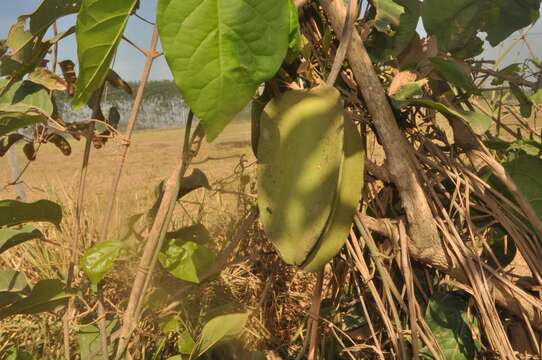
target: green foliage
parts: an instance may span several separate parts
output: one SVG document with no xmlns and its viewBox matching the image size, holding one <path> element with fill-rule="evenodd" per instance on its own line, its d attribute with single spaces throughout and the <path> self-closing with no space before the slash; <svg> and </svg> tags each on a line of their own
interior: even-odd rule
<svg viewBox="0 0 542 360">
<path fill-rule="evenodd" d="M 539 158 L 534 156 L 523 154 L 521 154 L 514 159 L 504 162 L 503 165 L 509 175 L 521 191 L 529 201 L 540 219 L 542 219 L 542 160 Z"/>
<path fill-rule="evenodd" d="M 287 0 L 234 0 L 227 2 L 216 0 L 158 0 L 157 19 L 162 45 L 170 68 L 177 84 L 184 98 L 204 126 L 207 139 L 212 140 L 217 136 L 232 118 L 246 106 L 261 83 L 271 78 L 278 70 L 287 53 L 290 33 L 289 6 Z"/>
<path fill-rule="evenodd" d="M 94 325 L 91 324 L 79 326 L 77 334 L 77 340 L 79 348 L 79 352 L 81 360 L 93 360 L 102 358 L 101 344 L 101 340 L 99 328 Z M 115 321 L 107 321 L 106 328 L 107 335 L 110 336 L 118 327 L 118 321 L 114 320 Z M 109 350 L 111 357 L 113 349 L 110 346 Z"/>
<path fill-rule="evenodd" d="M 28 285 L 24 274 L 13 270 L 0 270 L 0 298 L 4 292 L 19 292 L 23 291 L 28 288 Z"/>
<path fill-rule="evenodd" d="M 159 260 L 163 268 L 176 278 L 189 282 L 198 283 L 202 280 L 201 276 L 208 270 L 215 260 L 215 256 L 213 252 L 203 245 L 203 243 L 209 242 L 209 233 L 201 224 L 175 231 L 167 234 L 168 239 L 165 243 L 159 255 Z"/>
<path fill-rule="evenodd" d="M 392 28 L 400 26 L 400 19 L 401 15 L 405 13 L 405 9 L 401 6 L 392 0 L 375 0 L 374 3 L 376 10 L 375 25 L 378 30 L 385 33 L 389 35 L 394 35 Z"/>
<path fill-rule="evenodd" d="M 11 226 L 18 225 L 29 222 L 49 222 L 56 225 L 59 225 L 62 219 L 62 208 L 57 204 L 47 200 L 42 200 L 32 203 L 25 203 L 15 200 L 0 200 L 0 226 Z"/>
<path fill-rule="evenodd" d="M 510 89 L 513 96 L 518 100 L 520 107 L 520 112 L 523 117 L 527 118 L 531 116 L 533 104 L 532 100 L 528 97 L 520 87 L 515 84 L 511 83 L 510 85 L 511 89 Z"/>
<path fill-rule="evenodd" d="M 425 318 L 429 327 L 443 352 L 445 358 L 449 360 L 467 360 L 475 358 L 476 348 L 470 327 L 474 325 L 469 323 L 466 313 L 467 303 L 464 297 L 456 292 L 450 292 L 448 293 L 436 293 L 430 300 L 426 312 Z"/>
<path fill-rule="evenodd" d="M 0 254 L 15 246 L 25 242 L 29 240 L 38 239 L 44 237 L 40 230 L 31 225 L 24 225 L 17 228 L 0 228 Z"/>
<path fill-rule="evenodd" d="M 393 0 L 398 4 L 404 8 L 404 12 L 400 16 L 398 26 L 391 25 L 392 33 L 375 32 L 368 38 L 368 45 L 371 56 L 378 61 L 385 61 L 397 56 L 402 52 L 416 34 L 416 29 L 420 16 L 421 11 L 420 2 L 417 0 Z"/>
<path fill-rule="evenodd" d="M 465 69 L 469 67 L 465 64 L 462 64 L 453 58 L 433 57 L 430 60 L 436 72 L 444 79 L 454 85 L 472 94 L 480 94 L 480 90 L 476 86 L 470 75 Z"/>
<path fill-rule="evenodd" d="M 80 262 L 81 268 L 93 285 L 97 285 L 107 274 L 112 268 L 115 262 L 120 255 L 125 246 L 124 242 L 109 240 L 107 241 L 103 241 L 98 243 L 86 250 Z"/>
<path fill-rule="evenodd" d="M 12 315 L 21 314 L 34 314 L 46 311 L 52 311 L 65 304 L 69 296 L 64 290 L 65 284 L 56 279 L 40 280 L 32 289 L 29 295 L 21 299 L 6 307 L 0 308 L 0 320 Z"/>
<path fill-rule="evenodd" d="M 250 313 L 234 313 L 225 315 L 218 316 L 206 323 L 198 340 L 195 348 L 192 354 L 191 358 L 196 358 L 206 352 L 214 346 L 221 342 L 234 338 L 240 335 L 244 329 Z"/>
<path fill-rule="evenodd" d="M 542 89 L 540 89 L 535 93 L 534 93 L 530 98 L 532 102 L 533 103 L 539 106 L 541 106 L 542 104 Z"/>
<path fill-rule="evenodd" d="M 115 1 L 105 0 L 82 0 L 81 8 L 77 18 L 77 32 L 76 32 L 80 70 L 76 85 L 76 91 L 72 106 L 76 108 L 81 107 L 89 101 L 92 95 L 105 81 L 109 73 L 110 66 L 125 29 L 129 17 L 136 6 L 137 0 L 119 0 Z"/>
<path fill-rule="evenodd" d="M 33 360 L 36 358 L 29 353 L 25 351 L 18 349 L 14 347 L 8 350 L 5 357 L 3 357 L 3 360 Z"/>
</svg>

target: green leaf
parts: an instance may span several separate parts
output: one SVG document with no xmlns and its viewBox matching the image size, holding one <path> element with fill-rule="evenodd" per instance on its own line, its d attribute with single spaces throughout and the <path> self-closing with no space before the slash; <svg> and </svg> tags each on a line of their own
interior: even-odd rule
<svg viewBox="0 0 542 360">
<path fill-rule="evenodd" d="M 531 96 L 531 98 L 530 98 L 533 103 L 539 106 L 542 105 L 542 89 L 539 89 L 536 93 Z"/>
<path fill-rule="evenodd" d="M 30 37 L 24 42 L 22 42 L 16 47 L 12 48 L 13 52 L 16 53 L 30 42 L 34 36 L 42 36 L 51 25 L 58 19 L 67 15 L 77 13 L 80 5 L 80 0 L 44 0 L 34 12 L 29 14 L 23 15 L 18 19 L 24 23 L 29 18 L 29 32 Z"/>
<path fill-rule="evenodd" d="M 540 219 L 542 219 L 542 160 L 536 157 L 522 154 L 510 161 L 505 162 L 503 165 L 509 175 L 531 204 Z"/>
<path fill-rule="evenodd" d="M 101 348 L 101 338 L 99 329 L 95 326 L 90 324 L 88 325 L 83 325 L 79 327 L 77 335 L 77 339 L 79 347 L 80 356 L 81 360 L 97 360 L 103 358 Z M 106 327 L 106 331 L 109 336 L 118 328 L 118 320 L 113 320 L 111 321 L 107 321 Z M 108 350 L 112 353 L 113 350 L 111 346 Z M 95 355 L 91 357 L 92 353 Z"/>
<path fill-rule="evenodd" d="M 78 14 L 76 34 L 80 69 L 76 84 L 76 92 L 72 104 L 75 109 L 87 104 L 95 90 L 102 86 L 108 75 L 113 57 L 120 42 L 130 15 L 137 4 L 137 0 L 83 0 Z"/>
<path fill-rule="evenodd" d="M 521 1 L 515 0 L 493 0 L 484 4 L 485 8 L 485 17 L 482 30 L 487 33 L 487 39 L 492 46 L 496 46 L 516 31 L 532 24 L 539 18 L 540 0 L 525 0 Z"/>
<path fill-rule="evenodd" d="M 5 292 L 19 292 L 23 291 L 28 288 L 28 284 L 25 277 L 24 273 L 12 270 L 0 270 L 0 296 Z"/>
<path fill-rule="evenodd" d="M 180 354 L 189 355 L 193 352 L 196 345 L 195 341 L 187 330 L 185 330 L 185 331 L 178 335 L 177 342 L 177 350 L 178 350 Z"/>
<path fill-rule="evenodd" d="M 423 79 L 418 81 L 408 83 L 403 85 L 392 97 L 395 101 L 401 102 L 410 100 L 417 96 L 423 95 L 423 88 L 427 83 L 427 79 Z"/>
<path fill-rule="evenodd" d="M 184 98 L 204 126 L 207 139 L 212 140 L 219 134 L 232 118 L 246 106 L 261 83 L 272 78 L 279 69 L 286 55 L 289 43 L 290 21 L 288 0 L 158 0 L 157 21 L 164 53 L 175 80 Z"/>
<path fill-rule="evenodd" d="M 474 359 L 476 350 L 475 344 L 466 314 L 467 301 L 459 294 L 455 292 L 437 293 L 430 300 L 426 312 L 425 318 L 439 345 L 443 352 L 444 357 L 448 360 L 467 360 Z"/>
<path fill-rule="evenodd" d="M 520 112 L 523 117 L 528 118 L 531 116 L 533 104 L 531 100 L 524 92 L 520 87 L 515 84 L 511 83 L 510 82 L 511 91 L 512 95 L 518 100 L 520 107 Z"/>
<path fill-rule="evenodd" d="M 59 280 L 51 279 L 39 281 L 30 292 L 30 295 L 22 299 L 7 307 L 0 309 L 0 320 L 12 315 L 19 314 L 34 314 L 47 311 L 52 311 L 61 306 L 65 305 L 70 295 L 64 292 L 65 284 Z"/>
<path fill-rule="evenodd" d="M 201 335 L 191 356 L 191 358 L 196 358 L 206 352 L 220 342 L 234 338 L 240 335 L 244 329 L 250 313 L 234 313 L 225 315 L 218 316 L 206 323 L 202 330 Z"/>
<path fill-rule="evenodd" d="M 42 86 L 49 90 L 64 91 L 67 89 L 67 84 L 65 80 L 53 72 L 45 68 L 41 67 L 36 69 L 28 75 L 28 80 L 34 83 Z"/>
<path fill-rule="evenodd" d="M 9 115 L 2 114 L 3 112 L 18 113 L 25 113 L 31 115 L 36 115 L 51 116 L 53 109 L 53 104 L 49 94 L 45 88 L 30 81 L 20 81 L 13 84 L 0 98 L 0 121 L 5 116 L 9 117 Z"/>
<path fill-rule="evenodd" d="M 297 8 L 295 4 L 294 0 L 288 0 L 290 18 L 289 16 L 290 23 L 289 42 L 288 51 L 286 57 L 286 63 L 291 63 L 295 60 L 299 53 L 301 49 L 301 36 L 299 24 L 299 16 Z"/>
<path fill-rule="evenodd" d="M 453 109 L 442 104 L 431 100 L 425 99 L 415 99 L 410 101 L 410 104 L 434 109 L 446 116 L 454 116 L 462 119 L 469 124 L 475 134 L 482 135 L 491 127 L 492 122 L 491 118 L 484 114 L 479 112 L 465 111 L 461 111 Z"/>
<path fill-rule="evenodd" d="M 200 276 L 214 263 L 215 257 L 214 253 L 204 246 L 194 241 L 185 241 L 177 239 L 173 239 L 166 242 L 159 255 L 159 260 L 163 268 L 178 279 L 198 284 L 201 280 Z"/>
<path fill-rule="evenodd" d="M 19 228 L 0 228 L 0 254 L 15 246 L 30 240 L 43 238 L 43 234 L 37 229 L 33 226 L 29 225 L 24 225 Z"/>
<path fill-rule="evenodd" d="M 386 61 L 399 55 L 406 47 L 409 44 L 416 33 L 416 28 L 420 17 L 421 9 L 420 2 L 417 0 L 395 0 L 395 2 L 404 8 L 404 12 L 400 17 L 398 26 L 393 27 L 394 35 L 392 36 L 379 32 L 372 33 L 368 40 L 368 46 L 371 56 L 377 61 Z"/>
<path fill-rule="evenodd" d="M 481 12 L 487 4 L 483 1 L 477 0 L 455 0 L 451 1 L 433 0 L 424 0 L 422 3 L 422 16 L 424 27 L 428 34 L 436 36 L 438 43 L 439 49 L 445 52 L 453 52 L 463 49 L 476 34 L 480 26 L 481 20 Z"/>
<path fill-rule="evenodd" d="M 5 113 L 0 115 L 0 136 L 4 136 L 16 130 L 40 123 L 45 123 L 47 119 L 40 115 L 29 115 L 21 113 Z"/>
<path fill-rule="evenodd" d="M 17 225 L 29 222 L 49 222 L 56 225 L 59 225 L 62 219 L 62 208 L 57 204 L 47 200 L 42 200 L 32 203 L 26 203 L 14 200 L 2 200 L 0 203 L 0 226 L 10 226 Z"/>
<path fill-rule="evenodd" d="M 400 26 L 400 19 L 401 15 L 405 13 L 404 8 L 392 0 L 374 0 L 374 4 L 376 8 L 375 26 L 379 31 L 387 34 L 393 37 L 394 33 L 393 28 Z"/>
<path fill-rule="evenodd" d="M 471 94 L 480 94 L 480 90 L 476 86 L 470 75 L 462 65 L 457 60 L 450 58 L 434 57 L 430 59 L 436 72 L 445 80 L 462 89 Z"/>
<path fill-rule="evenodd" d="M 81 268 L 93 285 L 97 285 L 113 267 L 114 263 L 120 255 L 125 246 L 124 242 L 109 240 L 97 243 L 93 246 L 85 251 L 80 263 Z"/>
</svg>

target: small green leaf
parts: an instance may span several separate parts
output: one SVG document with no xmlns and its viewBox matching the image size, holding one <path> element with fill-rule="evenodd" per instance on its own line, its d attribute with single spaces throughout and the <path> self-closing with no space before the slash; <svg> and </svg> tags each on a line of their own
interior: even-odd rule
<svg viewBox="0 0 542 360">
<path fill-rule="evenodd" d="M 423 79 L 418 81 L 408 83 L 403 85 L 392 97 L 395 101 L 401 102 L 410 100 L 417 96 L 423 95 L 423 88 L 427 83 L 427 79 Z"/>
<path fill-rule="evenodd" d="M 62 219 L 62 208 L 57 204 L 47 200 L 42 200 L 32 203 L 26 203 L 14 200 L 2 200 L 0 203 L 0 226 L 12 226 L 30 222 L 49 222 L 56 225 L 59 225 Z"/>
<path fill-rule="evenodd" d="M 393 36 L 394 34 L 393 28 L 400 26 L 400 17 L 405 11 L 404 7 L 398 4 L 392 0 L 375 0 L 374 3 L 376 10 L 375 25 L 378 31 L 385 33 L 390 36 Z"/>
<path fill-rule="evenodd" d="M 82 269 L 93 285 L 97 285 L 113 267 L 114 263 L 120 255 L 125 246 L 124 242 L 109 240 L 97 243 L 93 246 L 85 251 L 80 263 Z"/>
<path fill-rule="evenodd" d="M 425 318 L 439 345 L 443 352 L 444 357 L 448 360 L 469 360 L 475 358 L 476 348 L 466 313 L 467 302 L 461 295 L 455 292 L 448 293 L 436 293 L 430 300 L 426 312 Z"/>
<path fill-rule="evenodd" d="M 137 4 L 137 0 L 83 0 L 78 14 L 76 34 L 80 69 L 76 84 L 76 90 L 72 105 L 76 109 L 86 104 L 90 99 L 92 95 L 104 82 L 109 73 L 110 66 L 125 29 L 129 17 Z"/>
<path fill-rule="evenodd" d="M 179 331 L 181 325 L 179 316 L 177 315 L 170 315 L 166 317 L 162 319 L 161 319 L 158 325 L 160 329 L 160 330 L 163 334 L 167 335 L 170 333 Z"/>
<path fill-rule="evenodd" d="M 480 94 L 480 90 L 476 86 L 470 75 L 462 65 L 456 60 L 451 58 L 434 57 L 430 59 L 430 60 L 433 65 L 436 72 L 445 80 L 451 83 L 457 87 L 462 89 L 469 93 L 474 94 Z"/>
<path fill-rule="evenodd" d="M 29 225 L 24 225 L 19 228 L 0 228 L 0 254 L 15 246 L 30 240 L 43 238 L 43 234 L 37 229 L 33 226 Z"/>
<path fill-rule="evenodd" d="M 236 114 L 245 108 L 261 83 L 272 78 L 279 69 L 288 51 L 290 29 L 289 0 L 158 0 L 157 21 L 164 53 L 175 80 L 185 100 L 204 126 L 207 139 L 211 141 L 216 137 Z"/>
<path fill-rule="evenodd" d="M 440 112 L 446 116 L 454 116 L 462 119 L 469 124 L 475 134 L 482 135 L 490 128 L 493 120 L 486 115 L 480 112 L 462 111 L 456 110 L 434 101 L 426 99 L 416 99 L 410 101 L 410 104 L 434 109 Z"/>
<path fill-rule="evenodd" d="M 4 292 L 20 292 L 28 288 L 28 284 L 25 277 L 24 273 L 11 270 L 0 270 L 0 294 Z"/>
<path fill-rule="evenodd" d="M 532 111 L 533 103 L 530 98 L 526 95 L 522 89 L 518 86 L 516 84 L 510 83 L 510 89 L 513 96 L 518 100 L 520 107 L 520 113 L 523 117 L 527 118 L 531 116 Z"/>
<path fill-rule="evenodd" d="M 0 309 L 0 320 L 12 315 L 19 314 L 34 314 L 47 311 L 52 311 L 61 306 L 65 305 L 70 295 L 64 292 L 65 284 L 60 281 L 61 280 L 52 279 L 39 281 L 32 289 L 29 296 L 22 299 L 7 307 Z"/>
<path fill-rule="evenodd" d="M 191 358 L 197 358 L 222 341 L 234 338 L 240 335 L 244 329 L 250 313 L 233 313 L 235 314 L 230 314 L 218 316 L 206 323 L 202 330 L 201 335 L 191 356 Z"/>
<path fill-rule="evenodd" d="M 3 358 L 3 360 L 33 360 L 35 359 L 33 355 L 25 351 L 16 348 L 16 347 L 12 347 L 14 348 L 9 349 L 6 354 L 6 357 Z"/>
<path fill-rule="evenodd" d="M 171 274 L 178 279 L 198 284 L 201 280 L 200 276 L 214 263 L 215 257 L 214 253 L 204 246 L 198 243 L 191 241 L 186 241 L 173 239 L 166 242 L 162 250 L 159 254 L 159 260 L 163 268 L 167 270 Z"/>
</svg>

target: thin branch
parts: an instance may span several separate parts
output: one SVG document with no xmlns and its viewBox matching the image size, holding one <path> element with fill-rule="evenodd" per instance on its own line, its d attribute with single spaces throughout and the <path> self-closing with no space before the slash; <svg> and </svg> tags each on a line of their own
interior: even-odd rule
<svg viewBox="0 0 542 360">
<path fill-rule="evenodd" d="M 343 65 L 352 37 L 354 29 L 355 22 L 357 18 L 356 14 L 358 13 L 358 0 L 351 0 L 349 4 L 348 12 L 345 21 L 343 31 L 341 35 L 340 43 L 331 69 L 330 73 L 326 82 L 330 86 L 334 86 L 334 85 Z"/>
</svg>

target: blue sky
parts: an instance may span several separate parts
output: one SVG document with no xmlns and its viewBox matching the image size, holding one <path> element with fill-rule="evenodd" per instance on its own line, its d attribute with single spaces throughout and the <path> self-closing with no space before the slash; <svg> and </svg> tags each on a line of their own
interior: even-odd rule
<svg viewBox="0 0 542 360">
<path fill-rule="evenodd" d="M 113 68 L 126 80 L 138 80 L 143 69 L 144 61 L 142 54 L 125 42 L 122 42 Z M 0 38 L 5 38 L 10 27 L 19 15 L 32 12 L 39 4 L 41 0 L 13 0 L 9 1 L 3 0 L 2 5 L 2 11 L 0 11 Z M 128 38 L 143 48 L 148 47 L 152 33 L 152 26 L 132 16 L 129 22 L 126 33 Z M 537 57 L 542 58 L 542 20 L 539 20 L 526 35 L 532 51 Z M 503 63 L 506 64 L 522 60 L 529 56 L 530 51 L 523 41 L 519 41 L 507 55 Z M 59 60 L 70 59 L 76 61 L 76 51 L 75 36 L 63 40 L 59 49 Z M 155 62 L 151 74 L 151 79 L 171 79 L 171 75 L 164 58 L 160 57 Z M 519 36 L 515 33 L 512 38 L 495 48 L 490 48 L 489 44 L 486 44 L 485 58 L 496 59 Z M 138 14 L 149 20 L 154 22 L 155 14 L 156 0 L 141 0 L 141 7 Z M 65 30 L 75 23 L 75 16 L 67 16 L 58 22 L 59 31 Z M 419 31 L 424 32 L 420 25 Z"/>
</svg>

